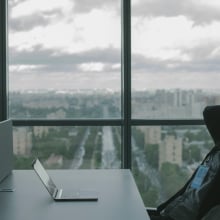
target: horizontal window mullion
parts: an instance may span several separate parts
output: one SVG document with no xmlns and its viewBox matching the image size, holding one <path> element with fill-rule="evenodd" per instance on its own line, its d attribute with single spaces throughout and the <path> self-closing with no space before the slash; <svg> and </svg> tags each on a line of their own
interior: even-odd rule
<svg viewBox="0 0 220 220">
<path fill-rule="evenodd" d="M 101 126 L 124 126 L 124 120 L 120 119 L 75 119 L 77 120 L 73 119 L 55 120 L 51 119 L 50 120 L 44 119 L 13 119 L 13 125 L 16 126 Z M 181 119 L 175 120 L 158 120 L 138 119 L 133 119 L 128 123 L 132 126 L 153 126 L 166 125 L 170 126 L 177 125 L 204 125 L 204 121 L 201 119 L 189 119 L 185 120 Z"/>
<path fill-rule="evenodd" d="M 164 119 L 158 120 L 138 119 L 132 119 L 131 122 L 132 126 L 153 126 L 166 125 L 170 126 L 177 125 L 204 125 L 204 121 L 201 119 L 171 119 L 173 120 L 169 119 L 165 120 Z"/>
<path fill-rule="evenodd" d="M 113 120 L 105 119 L 100 120 L 96 119 L 87 119 L 89 120 L 81 119 L 83 120 L 78 119 L 74 120 L 75 119 L 54 120 L 53 119 L 49 120 L 43 119 L 28 119 L 24 120 L 20 119 L 12 119 L 13 123 L 13 126 L 121 126 L 123 125 L 123 121 L 119 119 L 111 119 Z"/>
</svg>

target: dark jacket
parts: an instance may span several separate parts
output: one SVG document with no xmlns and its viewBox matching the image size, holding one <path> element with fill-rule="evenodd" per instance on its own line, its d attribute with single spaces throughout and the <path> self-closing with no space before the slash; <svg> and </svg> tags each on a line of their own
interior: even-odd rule
<svg viewBox="0 0 220 220">
<path fill-rule="evenodd" d="M 184 187 L 176 194 L 166 202 L 158 207 L 158 209 L 162 215 L 168 216 L 175 220 L 195 220 L 200 219 L 215 205 L 220 203 L 220 193 L 219 195 L 220 189 L 220 146 L 215 146 L 206 157 L 202 163 L 202 164 L 208 168 L 208 171 L 201 185 L 198 189 L 193 188 L 191 184 L 195 177 L 197 170 L 193 175 Z"/>
</svg>

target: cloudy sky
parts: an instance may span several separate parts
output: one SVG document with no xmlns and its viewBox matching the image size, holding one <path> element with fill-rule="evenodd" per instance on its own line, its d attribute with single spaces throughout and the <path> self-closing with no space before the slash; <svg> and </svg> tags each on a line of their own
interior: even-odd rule
<svg viewBox="0 0 220 220">
<path fill-rule="evenodd" d="M 81 89 L 108 88 L 114 90 L 119 90 L 121 85 L 120 78 L 121 64 L 121 7 L 120 0 L 9 0 L 9 63 L 10 90 L 31 89 L 44 89 L 48 88 L 60 90 L 67 89 Z M 132 87 L 136 89 L 179 88 L 189 89 L 193 88 L 212 89 L 219 89 L 220 75 L 220 0 L 214 0 L 131 0 L 132 4 Z"/>
</svg>

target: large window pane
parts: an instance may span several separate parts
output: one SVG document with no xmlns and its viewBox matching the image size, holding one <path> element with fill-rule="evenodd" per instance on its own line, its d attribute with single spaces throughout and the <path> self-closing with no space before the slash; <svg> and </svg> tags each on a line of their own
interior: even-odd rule
<svg viewBox="0 0 220 220">
<path fill-rule="evenodd" d="M 156 1 L 136 0 L 132 0 L 132 94 L 132 118 L 162 119 L 179 119 L 202 118 L 202 111 L 205 105 L 220 104 L 220 95 L 218 82 L 220 81 L 220 54 L 219 50 L 220 36 L 220 18 L 218 15 L 220 12 L 220 3 L 217 1 L 176 1 L 160 0 Z"/>
<path fill-rule="evenodd" d="M 98 126 L 84 127 L 59 127 L 35 126 L 33 127 L 15 127 L 13 131 L 14 157 L 15 160 L 14 169 L 31 169 L 31 163 L 36 156 L 44 163 L 46 168 L 72 169 L 79 169 L 102 168 L 106 169 L 111 168 L 121 168 L 121 131 L 120 127 Z"/>
<path fill-rule="evenodd" d="M 205 126 L 141 126 L 132 128 L 132 171 L 141 194 L 144 201 L 145 205 L 155 207 L 167 199 L 182 187 L 186 181 L 200 163 L 204 157 L 214 145 L 214 144 Z"/>
<path fill-rule="evenodd" d="M 10 103 L 9 110 L 9 115 L 14 118 L 45 118 L 49 114 L 53 115 L 58 111 L 65 111 L 59 114 L 59 118 L 70 118 L 74 117 L 87 118 L 110 118 L 121 117 L 120 107 L 121 87 L 121 61 L 120 56 L 121 28 L 121 18 L 120 0 L 103 1 L 63 0 L 9 0 L 9 17 L 8 21 L 9 33 L 9 99 Z M 96 113 L 92 110 L 100 105 L 104 106 L 101 114 L 99 106 Z M 109 101 L 112 102 L 112 98 L 115 106 L 109 106 Z M 81 107 L 85 108 L 85 112 L 80 111 Z M 33 111 L 25 110 L 31 107 Z M 117 112 L 115 115 L 115 108 L 117 108 Z M 15 99 L 19 96 L 19 101 Z M 46 113 L 44 109 L 48 109 Z"/>
</svg>

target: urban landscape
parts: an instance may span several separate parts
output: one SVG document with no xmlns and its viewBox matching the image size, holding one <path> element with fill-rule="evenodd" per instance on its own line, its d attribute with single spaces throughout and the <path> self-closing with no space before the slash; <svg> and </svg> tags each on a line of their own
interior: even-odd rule
<svg viewBox="0 0 220 220">
<path fill-rule="evenodd" d="M 192 173 L 201 161 L 204 156 L 213 146 L 213 142 L 205 126 L 200 125 L 186 126 L 175 125 L 177 126 L 136 126 L 132 127 L 132 171 L 144 202 L 150 206 L 156 206 L 178 190 Z M 54 127 L 42 126 L 34 126 L 32 127 L 14 127 L 13 136 L 15 169 L 31 169 L 31 162 L 36 156 L 41 160 L 47 169 L 116 169 L 121 168 L 121 126 L 58 126 Z M 48 91 L 18 91 L 9 93 L 9 116 L 13 119 L 107 119 L 121 119 L 121 93 L 107 90 L 87 91 Z M 203 110 L 205 106 L 220 103 L 220 93 L 200 90 L 176 90 L 133 91 L 132 96 L 132 119 L 201 119 Z"/>
</svg>

